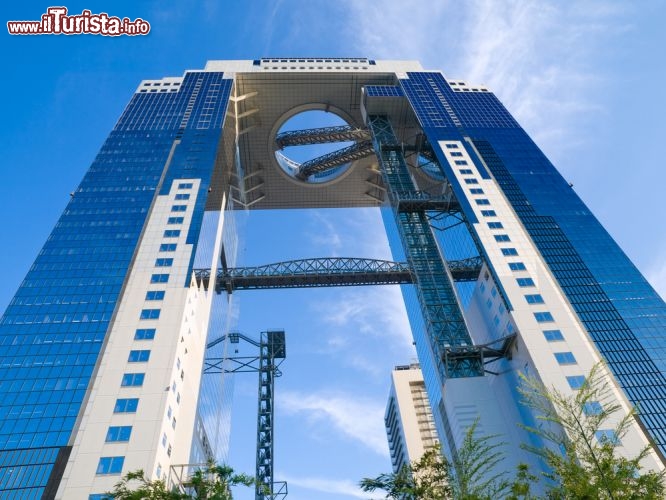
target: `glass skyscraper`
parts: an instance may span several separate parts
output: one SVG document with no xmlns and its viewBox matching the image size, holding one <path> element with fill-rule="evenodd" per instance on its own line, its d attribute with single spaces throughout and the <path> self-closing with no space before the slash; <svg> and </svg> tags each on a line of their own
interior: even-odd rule
<svg viewBox="0 0 666 500">
<path fill-rule="evenodd" d="M 401 280 L 418 354 L 440 439 L 453 452 L 467 425 L 478 417 L 481 430 L 509 435 L 514 443 L 529 439 L 514 423 L 531 423 L 535 417 L 519 405 L 516 387 L 521 372 L 567 392 L 575 391 L 590 368 L 601 359 L 607 361 L 609 386 L 624 408 L 640 407 L 638 421 L 620 448 L 629 455 L 646 443 L 655 444 L 648 466 L 662 469 L 666 447 L 666 305 L 551 164 L 489 89 L 423 70 L 417 62 L 343 58 L 210 61 L 203 70 L 141 83 L 66 208 L 0 321 L 0 488 L 3 498 L 99 499 L 127 471 L 143 468 L 149 476 L 175 480 L 172 465 L 199 463 L 224 452 L 226 429 L 223 376 L 202 376 L 205 357 L 225 355 L 226 343 L 206 346 L 229 329 L 231 296 L 212 283 L 216 275 L 234 267 L 237 243 L 236 219 L 251 209 L 327 207 L 381 207 L 395 260 L 406 260 L 410 278 Z M 323 110 L 339 116 L 347 126 L 282 133 L 281 126 L 291 117 L 306 110 Z M 353 145 L 306 162 L 292 161 L 279 151 L 285 146 L 342 141 Z M 508 453 L 517 461 L 526 459 L 517 447 Z M 209 285 L 200 278 L 202 268 L 212 277 Z"/>
</svg>

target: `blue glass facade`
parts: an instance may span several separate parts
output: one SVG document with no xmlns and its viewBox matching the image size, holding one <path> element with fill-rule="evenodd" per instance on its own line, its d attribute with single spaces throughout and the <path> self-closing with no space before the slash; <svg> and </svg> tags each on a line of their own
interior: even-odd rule
<svg viewBox="0 0 666 500">
<path fill-rule="evenodd" d="M 482 176 L 488 178 L 484 165 L 489 169 L 532 239 L 596 345 L 628 397 L 639 408 L 639 419 L 663 455 L 666 451 L 666 336 L 666 305 L 647 282 L 568 184 L 492 93 L 484 91 L 454 91 L 440 73 L 409 73 L 409 78 L 400 82 L 430 142 L 434 144 L 441 140 L 471 141 L 466 144 L 467 152 L 477 160 L 479 154 L 484 162 L 475 162 Z M 464 200 L 465 196 L 444 157 L 440 161 L 459 200 Z M 476 217 L 465 203 L 461 203 L 465 216 L 475 223 Z"/>
<path fill-rule="evenodd" d="M 187 72 L 178 91 L 143 91 L 135 94 L 89 169 L 0 321 L 0 486 L 4 498 L 41 498 L 45 491 L 56 488 L 68 456 L 73 430 L 113 318 L 136 248 L 156 194 L 168 189 L 174 178 L 202 178 L 199 197 L 187 241 L 196 245 L 231 84 L 219 72 Z"/>
</svg>

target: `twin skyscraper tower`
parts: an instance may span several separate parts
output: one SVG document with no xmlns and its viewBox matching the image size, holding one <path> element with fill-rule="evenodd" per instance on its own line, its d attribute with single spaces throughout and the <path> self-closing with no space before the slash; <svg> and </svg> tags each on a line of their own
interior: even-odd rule
<svg viewBox="0 0 666 500">
<path fill-rule="evenodd" d="M 609 388 L 625 411 L 636 405 L 641 411 L 619 451 L 631 455 L 650 442 L 655 446 L 647 466 L 662 469 L 666 450 L 666 305 L 521 127 L 487 88 L 447 78 L 412 61 L 376 61 L 363 58 L 293 58 L 208 62 L 205 69 L 141 83 L 83 179 L 0 321 L 0 486 L 4 498 L 99 499 L 127 472 L 143 468 L 150 477 L 174 481 L 172 465 L 200 463 L 216 454 L 220 378 L 202 377 L 206 359 L 225 355 L 231 318 L 218 296 L 242 288 L 349 285 L 401 283 L 437 432 L 448 453 L 456 449 L 468 425 L 477 419 L 483 432 L 503 434 L 508 444 L 534 440 L 514 423 L 533 425 L 535 416 L 519 404 L 519 374 L 533 376 L 565 393 L 574 393 L 594 365 L 605 359 Z M 361 259 L 316 259 L 240 273 L 235 266 L 238 242 L 234 227 L 236 215 L 248 209 L 379 207 L 396 263 Z M 346 125 L 283 132 L 281 126 L 297 113 L 319 109 L 339 116 Z M 339 142 L 351 145 L 299 163 L 283 153 L 284 147 Z M 510 462 L 531 461 L 517 445 L 509 450 Z"/>
</svg>

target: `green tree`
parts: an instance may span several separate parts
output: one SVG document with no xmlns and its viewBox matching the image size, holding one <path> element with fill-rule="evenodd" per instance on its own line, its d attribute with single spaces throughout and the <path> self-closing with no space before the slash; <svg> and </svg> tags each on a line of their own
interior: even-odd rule
<svg viewBox="0 0 666 500">
<path fill-rule="evenodd" d="M 250 486 L 256 483 L 254 478 L 245 474 L 236 474 L 231 466 L 223 465 L 216 465 L 210 462 L 206 468 L 195 471 L 189 480 L 188 485 L 193 490 L 195 494 L 194 498 L 201 500 L 232 500 L 232 496 L 230 487 L 239 485 Z"/>
<path fill-rule="evenodd" d="M 532 484 L 538 482 L 538 477 L 530 473 L 528 464 L 521 463 L 517 467 L 516 476 L 513 482 L 510 486 L 510 492 L 506 500 L 532 500 L 538 498 L 538 497 L 532 494 L 531 489 Z"/>
<path fill-rule="evenodd" d="M 387 499 L 414 500 L 420 499 L 445 500 L 451 498 L 451 489 L 449 485 L 450 473 L 450 466 L 448 461 L 442 456 L 439 448 L 435 447 L 426 451 L 420 459 L 408 465 L 404 465 L 398 472 L 381 474 L 375 478 L 365 478 L 360 481 L 360 486 L 363 491 L 368 492 L 379 490 L 385 491 Z"/>
<path fill-rule="evenodd" d="M 110 498 L 124 500 L 183 500 L 190 499 L 190 496 L 176 491 L 168 490 L 163 480 L 151 480 L 146 477 L 143 470 L 136 471 L 128 472 L 114 487 L 112 491 L 105 494 Z"/>
<path fill-rule="evenodd" d="M 498 435 L 491 435 L 478 437 L 474 435 L 478 424 L 478 420 L 467 430 L 462 444 L 453 457 L 450 482 L 454 500 L 493 499 L 499 498 L 505 494 L 510 486 L 509 482 L 506 478 L 506 471 L 497 471 L 496 466 L 505 458 L 501 450 L 503 444 L 495 441 Z"/>
<path fill-rule="evenodd" d="M 182 486 L 187 492 L 167 489 L 165 482 L 161 480 L 151 480 L 147 478 L 142 470 L 127 473 L 114 487 L 112 491 L 107 493 L 109 498 L 123 500 L 232 500 L 231 486 L 239 485 L 250 486 L 256 483 L 253 477 L 243 474 L 238 474 L 230 467 L 226 465 L 217 465 L 211 462 L 206 467 L 196 470 Z"/>
<path fill-rule="evenodd" d="M 652 450 L 647 445 L 632 460 L 621 456 L 617 453 L 616 445 L 627 435 L 635 417 L 634 410 L 621 417 L 622 407 L 614 398 L 603 374 L 603 365 L 595 365 L 575 395 L 564 394 L 554 388 L 547 388 L 540 382 L 532 378 L 523 377 L 520 390 L 524 404 L 536 412 L 537 418 L 542 424 L 537 427 L 524 427 L 529 431 L 549 442 L 550 446 L 525 448 L 541 456 L 552 471 L 545 475 L 553 481 L 547 495 L 553 499 L 592 499 L 596 500 L 637 499 L 664 499 L 664 472 L 644 471 L 640 463 Z"/>
<path fill-rule="evenodd" d="M 405 466 L 396 473 L 382 474 L 374 478 L 365 478 L 359 483 L 362 491 L 371 492 L 377 490 L 385 490 L 387 499 L 413 500 L 476 500 L 500 498 L 508 492 L 511 486 L 506 479 L 506 472 L 496 472 L 496 466 L 504 459 L 501 451 L 502 443 L 495 442 L 496 435 L 476 437 L 475 432 L 478 425 L 478 420 L 467 429 L 462 443 L 451 462 L 443 456 L 439 448 L 433 448 L 425 452 L 419 460 Z"/>
</svg>

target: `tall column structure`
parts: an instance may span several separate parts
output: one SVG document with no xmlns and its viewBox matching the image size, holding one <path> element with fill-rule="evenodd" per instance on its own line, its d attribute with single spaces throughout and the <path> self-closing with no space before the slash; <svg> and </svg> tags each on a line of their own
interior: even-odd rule
<svg viewBox="0 0 666 500">
<path fill-rule="evenodd" d="M 8 498 L 94 499 L 110 488 L 122 473 L 141 468 L 154 478 L 168 478 L 173 465 L 201 462 L 224 448 L 224 431 L 214 417 L 224 412 L 218 397 L 224 378 L 201 377 L 205 357 L 223 355 L 226 343 L 217 343 L 213 354 L 206 346 L 227 332 L 237 242 L 234 221 L 243 211 L 270 208 L 381 207 L 396 261 L 406 261 L 407 268 L 354 260 L 335 264 L 267 266 L 251 287 L 307 286 L 380 282 L 401 283 L 437 431 L 448 452 L 454 453 L 467 425 L 478 415 L 480 430 L 508 434 L 512 444 L 530 439 L 514 423 L 531 423 L 535 417 L 518 404 L 517 382 L 521 372 L 572 394 L 593 365 L 605 359 L 609 387 L 626 412 L 635 404 L 641 411 L 619 451 L 630 455 L 649 442 L 656 447 L 647 464 L 660 470 L 666 450 L 666 306 L 589 210 L 489 89 L 448 78 L 413 61 L 376 61 L 364 58 L 269 58 L 250 61 L 210 61 L 203 70 L 186 71 L 184 76 L 142 81 L 75 193 L 0 322 L 0 487 Z M 291 116 L 316 108 L 343 118 L 346 126 L 286 133 L 280 128 Z M 287 145 L 350 141 L 353 145 L 299 164 L 280 151 Z M 517 460 L 523 456 L 517 447 L 508 452 Z"/>
</svg>

